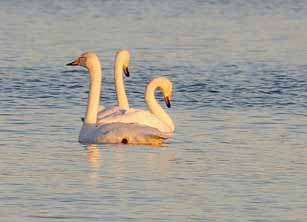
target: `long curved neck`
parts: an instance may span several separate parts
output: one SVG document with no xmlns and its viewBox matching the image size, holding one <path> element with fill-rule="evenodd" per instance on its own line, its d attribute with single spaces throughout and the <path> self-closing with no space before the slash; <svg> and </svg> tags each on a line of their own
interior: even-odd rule
<svg viewBox="0 0 307 222">
<path fill-rule="evenodd" d="M 88 104 L 85 119 L 85 123 L 92 124 L 96 124 L 97 118 L 97 114 L 99 106 L 101 87 L 101 80 L 102 76 L 101 69 L 100 65 L 89 69 L 90 75 L 89 93 L 88 100 Z"/>
<path fill-rule="evenodd" d="M 174 132 L 174 124 L 171 118 L 168 114 L 158 103 L 155 98 L 155 91 L 159 86 L 158 82 L 154 84 L 149 84 L 146 89 L 145 96 L 145 100 L 150 111 L 152 113 L 156 116 L 162 121 L 166 124 L 168 125 L 172 132 L 173 130 Z"/>
<path fill-rule="evenodd" d="M 118 61 L 117 57 L 116 60 L 114 70 L 115 86 L 116 90 L 117 100 L 118 106 L 125 109 L 129 109 L 129 105 L 128 100 L 125 89 L 124 81 L 123 80 L 122 67 L 123 65 L 121 61 Z"/>
</svg>

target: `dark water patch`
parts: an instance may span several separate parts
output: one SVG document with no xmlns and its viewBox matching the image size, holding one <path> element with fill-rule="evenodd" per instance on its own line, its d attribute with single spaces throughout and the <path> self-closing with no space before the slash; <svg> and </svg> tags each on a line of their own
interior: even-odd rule
<svg viewBox="0 0 307 222">
<path fill-rule="evenodd" d="M 67 86 L 68 89 L 77 89 L 82 88 L 85 86 L 76 84 L 75 85 Z"/>
<path fill-rule="evenodd" d="M 65 75 L 68 74 L 76 74 L 74 73 L 81 74 L 88 74 L 88 71 L 85 69 L 79 68 L 81 69 L 76 69 L 64 70 L 60 71 L 60 73 Z"/>
<path fill-rule="evenodd" d="M 34 78 L 32 79 L 28 79 L 27 82 L 31 84 L 32 83 L 36 84 L 34 83 L 40 83 L 44 81 L 42 79 Z"/>
</svg>

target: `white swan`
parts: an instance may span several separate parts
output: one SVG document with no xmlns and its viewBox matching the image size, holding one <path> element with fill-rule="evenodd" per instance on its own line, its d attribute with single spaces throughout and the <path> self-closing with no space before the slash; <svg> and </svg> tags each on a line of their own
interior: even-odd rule
<svg viewBox="0 0 307 222">
<path fill-rule="evenodd" d="M 125 88 L 123 77 L 123 72 L 128 78 L 129 76 L 129 69 L 130 53 L 126 50 L 123 49 L 118 51 L 115 56 L 114 69 L 114 79 L 116 92 L 117 100 L 117 106 L 111 107 L 106 109 L 102 106 L 100 106 L 98 111 L 97 118 L 98 119 L 102 119 L 113 114 L 121 114 L 125 113 L 125 111 L 129 109 L 129 105 L 128 100 L 126 93 Z"/>
<path fill-rule="evenodd" d="M 134 123 L 141 124 L 158 129 L 160 131 L 166 133 L 170 133 L 174 132 L 175 127 L 174 123 L 171 118 L 168 114 L 158 103 L 155 98 L 155 91 L 157 88 L 161 90 L 164 96 L 165 101 L 168 107 L 170 107 L 170 101 L 172 97 L 172 84 L 170 80 L 164 77 L 159 77 L 150 81 L 146 88 L 145 95 L 145 100 L 147 104 L 149 111 L 145 111 L 140 109 L 129 109 L 126 113 L 117 115 L 112 115 L 109 117 L 97 120 L 99 124 L 104 124 L 116 122 L 127 123 Z"/>
<path fill-rule="evenodd" d="M 108 124 L 100 125 L 96 123 L 97 119 L 97 115 L 99 107 L 101 84 L 102 75 L 101 66 L 98 57 L 93 53 L 87 52 L 89 53 L 84 53 L 78 58 L 72 62 L 66 65 L 74 66 L 78 65 L 87 68 L 89 72 L 90 78 L 88 102 L 85 118 L 84 122 L 80 131 L 79 138 L 79 142 L 88 144 L 105 143 L 118 143 L 141 144 L 160 145 L 165 139 L 170 138 L 168 134 L 160 132 L 160 131 L 154 128 L 134 123 L 118 123 L 114 122 Z"/>
</svg>

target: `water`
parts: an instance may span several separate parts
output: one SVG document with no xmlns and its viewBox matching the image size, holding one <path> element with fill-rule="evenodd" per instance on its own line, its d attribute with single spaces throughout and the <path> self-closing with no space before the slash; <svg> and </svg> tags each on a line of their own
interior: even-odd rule
<svg viewBox="0 0 307 222">
<path fill-rule="evenodd" d="M 0 221 L 255 221 L 307 221 L 307 114 L 307 6 L 306 1 L 222 1 L 68 1 L 14 1 L 0 1 L 0 157 Z M 88 75 L 82 68 L 69 68 L 64 65 L 85 51 L 95 51 L 102 60 L 104 75 L 102 101 L 106 106 L 115 104 L 112 68 L 114 55 L 119 48 L 127 48 L 131 51 L 130 78 L 125 80 L 131 107 L 145 107 L 143 99 L 144 88 L 149 80 L 156 76 L 167 76 L 173 81 L 175 90 L 172 108 L 168 110 L 176 124 L 176 135 L 163 147 L 157 148 L 145 146 L 103 145 L 87 147 L 78 143 L 77 138 L 86 106 Z"/>
</svg>

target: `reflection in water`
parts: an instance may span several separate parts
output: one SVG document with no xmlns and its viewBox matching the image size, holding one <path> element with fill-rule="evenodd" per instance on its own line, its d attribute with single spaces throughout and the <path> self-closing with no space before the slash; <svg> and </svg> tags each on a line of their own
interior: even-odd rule
<svg viewBox="0 0 307 222">
<path fill-rule="evenodd" d="M 114 169 L 114 174 L 118 177 L 123 177 L 126 171 L 127 171 L 125 165 L 125 161 L 128 156 L 126 153 L 127 150 L 123 148 L 121 147 L 123 146 L 119 146 L 119 149 L 116 149 L 116 152 L 114 158 L 114 164 L 116 164 L 115 168 Z"/>
<path fill-rule="evenodd" d="M 99 169 L 101 165 L 101 157 L 99 149 L 96 144 L 92 144 L 87 146 L 88 154 L 87 156 L 89 165 L 95 170 Z"/>
<path fill-rule="evenodd" d="M 150 170 L 158 170 L 161 175 L 165 175 L 167 174 L 170 162 L 170 161 L 175 159 L 175 153 L 172 152 L 170 153 L 165 150 L 161 153 L 149 153 L 146 155 L 144 157 L 145 164 L 149 171 Z"/>
<path fill-rule="evenodd" d="M 91 184 L 91 185 L 96 186 L 98 181 L 99 176 L 98 173 L 101 166 L 101 158 L 100 151 L 96 144 L 92 144 L 87 146 L 87 158 L 89 165 L 91 168 L 92 169 L 89 174 L 89 180 Z"/>
</svg>

